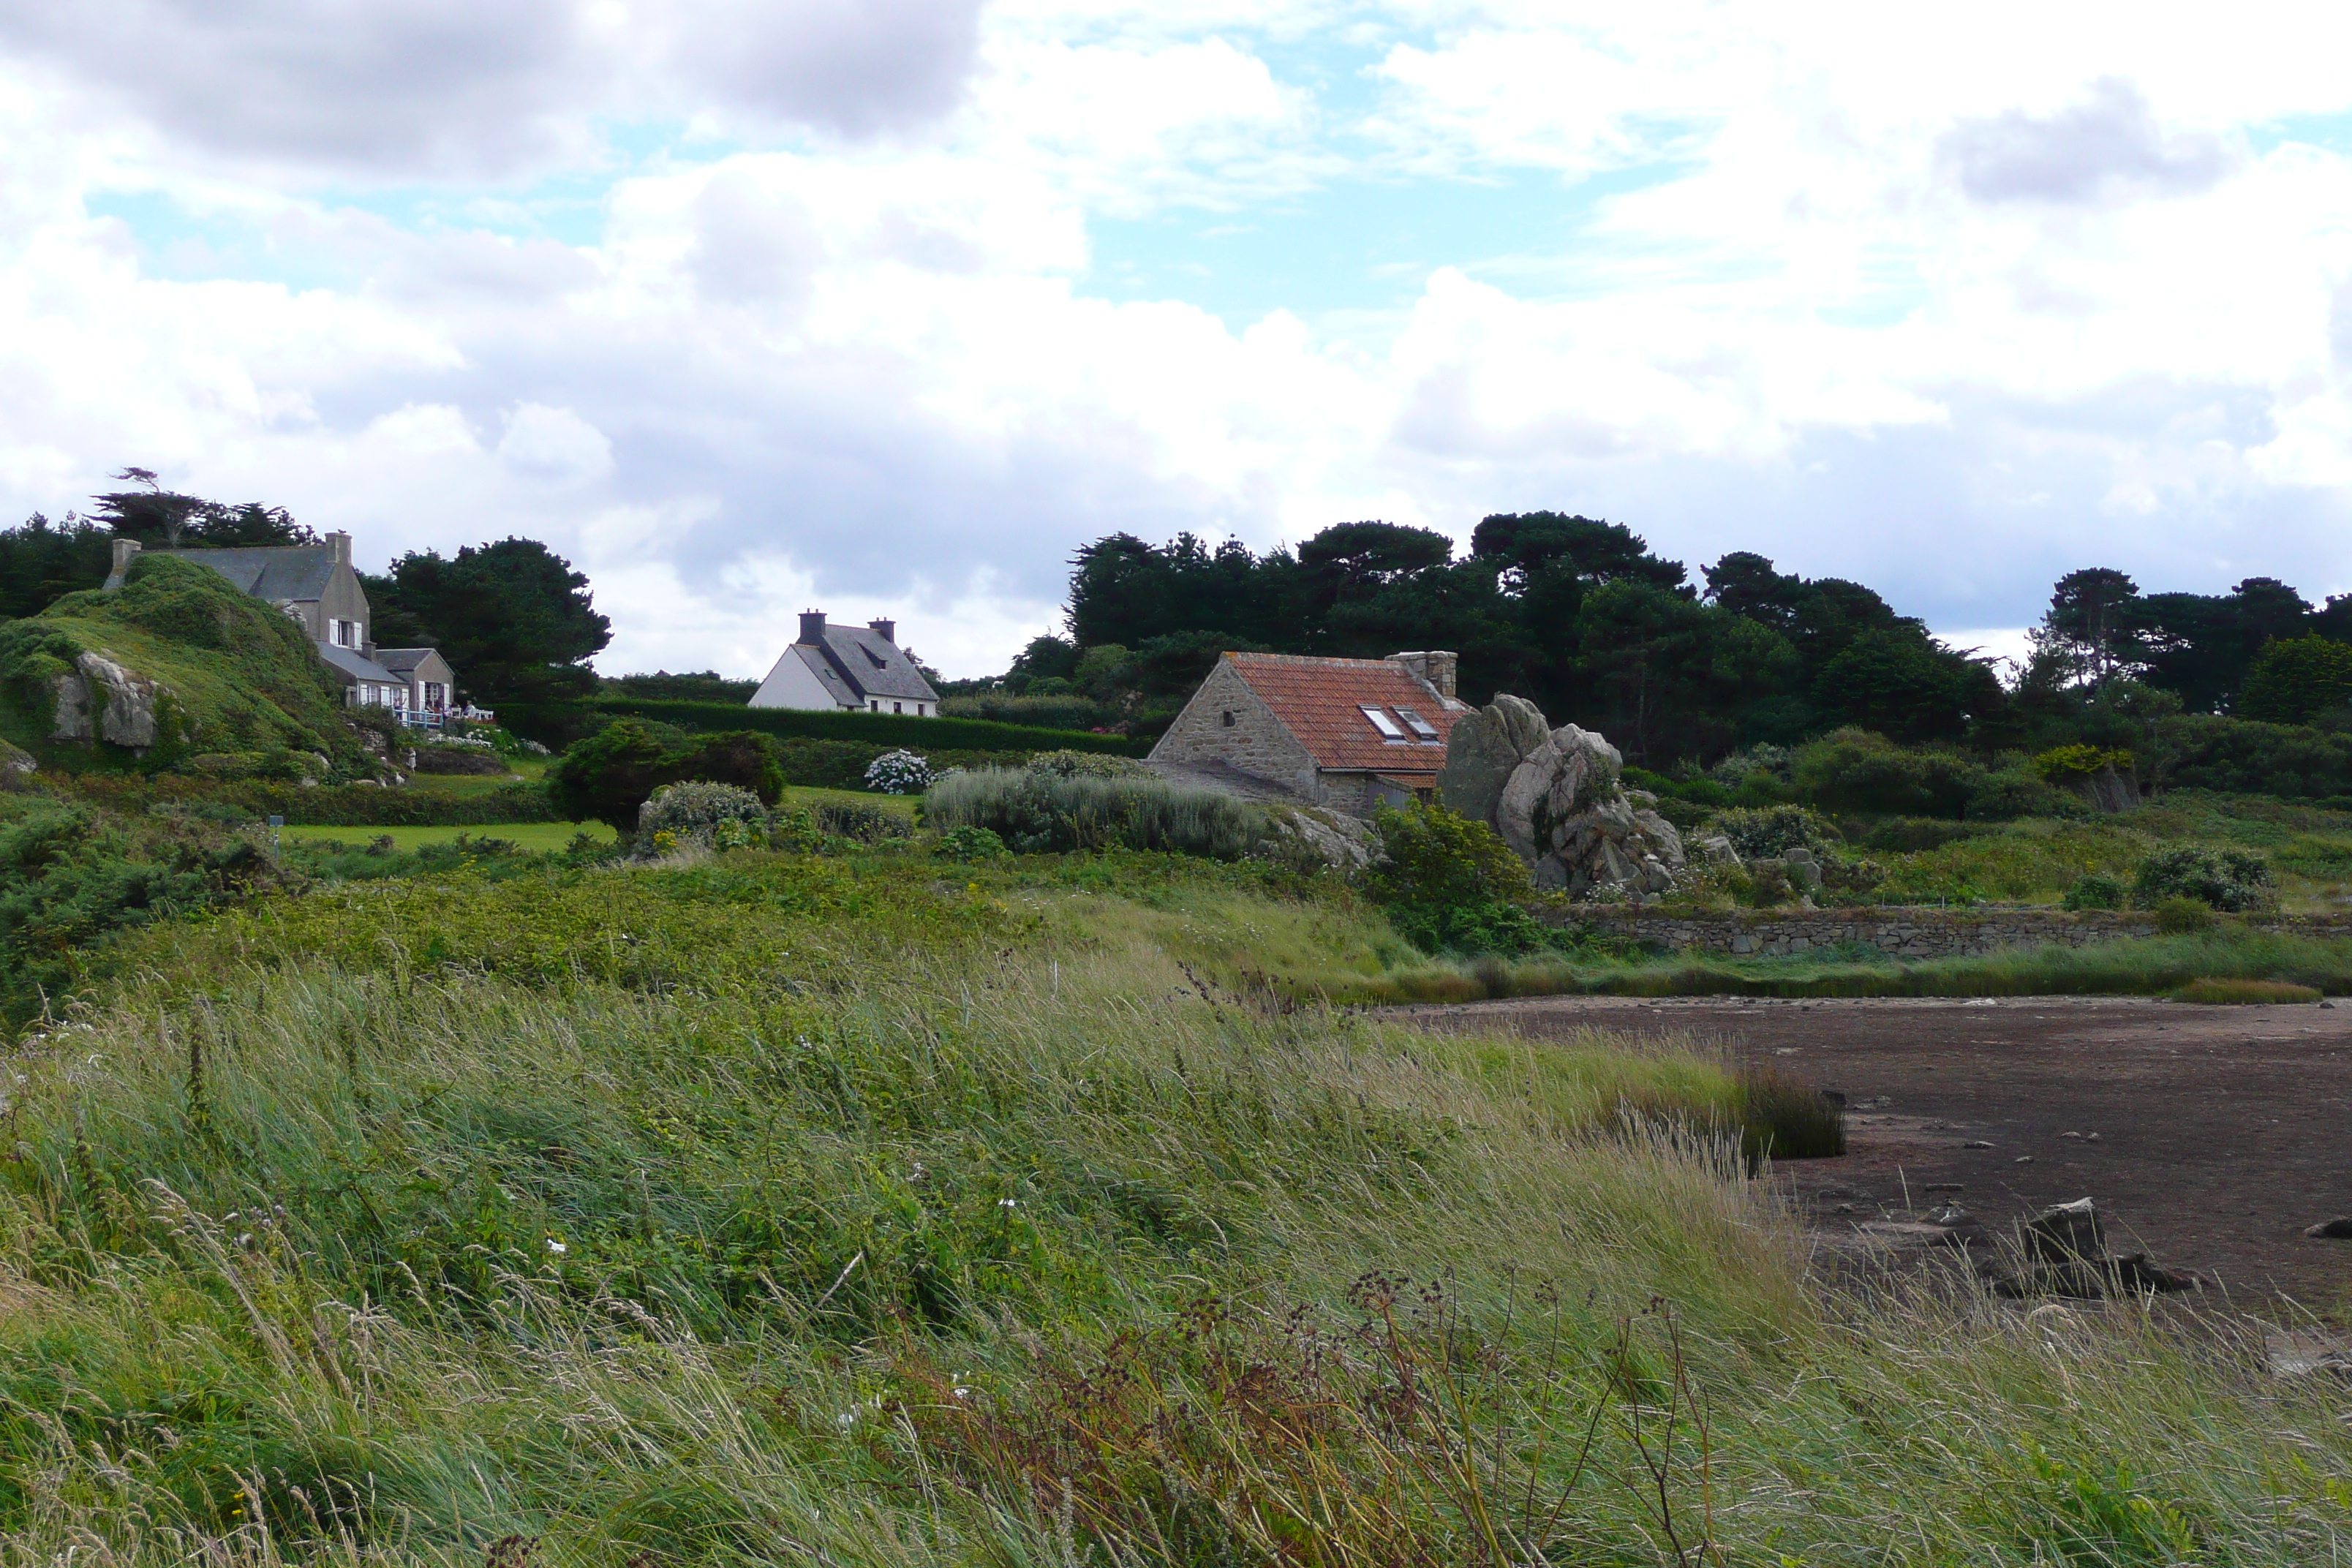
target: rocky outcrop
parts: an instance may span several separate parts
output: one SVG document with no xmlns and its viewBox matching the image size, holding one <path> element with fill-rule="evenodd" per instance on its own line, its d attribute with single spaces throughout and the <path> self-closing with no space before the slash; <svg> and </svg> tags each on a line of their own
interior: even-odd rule
<svg viewBox="0 0 2352 1568">
<path fill-rule="evenodd" d="M 1455 723 L 1437 784 L 1448 807 L 1488 825 L 1530 866 L 1537 885 L 1580 897 L 1604 887 L 1638 900 L 1671 892 L 1686 861 L 1678 832 L 1654 810 L 1655 797 L 1621 785 L 1622 754 L 1601 735 L 1572 725 L 1549 730 L 1541 712 L 1523 699 L 1507 696 Z"/>
<path fill-rule="evenodd" d="M 1344 814 L 1304 808 L 1276 809 L 1269 814 L 1270 848 L 1275 858 L 1286 858 L 1294 854 L 1310 855 L 1339 869 L 1353 871 L 1370 864 L 1372 857 L 1366 828 L 1360 821 Z"/>
<path fill-rule="evenodd" d="M 79 655 L 74 671 L 57 677 L 51 740 L 60 742 L 100 740 L 142 753 L 156 743 L 159 733 L 157 700 L 163 689 L 98 653 L 86 651 Z"/>
<path fill-rule="evenodd" d="M 4 739 L 0 739 L 0 784 L 6 784 L 37 772 L 37 760 L 31 754 Z"/>
</svg>

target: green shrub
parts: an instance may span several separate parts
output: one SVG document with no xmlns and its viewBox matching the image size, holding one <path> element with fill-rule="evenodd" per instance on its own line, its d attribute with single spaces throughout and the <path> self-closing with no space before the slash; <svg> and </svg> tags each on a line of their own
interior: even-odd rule
<svg viewBox="0 0 2352 1568">
<path fill-rule="evenodd" d="M 2195 900 L 2210 909 L 2235 912 L 2265 907 L 2274 900 L 2270 867 L 2261 857 L 2239 849 L 2215 849 L 2191 845 L 2159 851 L 2141 862 L 2133 890 L 2132 903 L 2140 909 L 2158 908 L 2166 899 L 2178 897 Z"/>
<path fill-rule="evenodd" d="M 1956 817 L 1961 816 L 1984 771 L 1979 765 L 1955 752 L 1939 749 L 1904 747 L 1874 731 L 1850 728 L 1836 731 L 1799 749 L 1791 768 L 1796 786 L 1806 800 L 1831 810 Z"/>
<path fill-rule="evenodd" d="M 2078 795 L 2053 784 L 2034 765 L 2005 768 L 1982 773 L 1970 787 L 1962 814 L 1970 822 L 2000 822 L 2029 817 L 2080 818 L 2090 814 L 2088 805 Z M 2068 748 L 2087 752 L 2091 748 Z"/>
<path fill-rule="evenodd" d="M 1404 810 L 1383 806 L 1374 817 L 1381 852 L 1364 878 L 1364 889 L 1406 939 L 1431 952 L 1517 954 L 1553 945 L 1555 933 L 1528 912 L 1536 893 L 1527 867 L 1490 826 L 1439 805 L 1417 804 Z"/>
<path fill-rule="evenodd" d="M 942 835 L 934 847 L 934 853 L 941 858 L 963 860 L 985 860 L 1005 858 L 1010 852 L 1000 836 L 990 828 L 966 826 L 954 828 Z"/>
<path fill-rule="evenodd" d="M 2165 719 L 2157 731 L 2166 757 L 2160 776 L 2169 786 L 2239 794 L 2266 794 L 2286 797 L 2323 797 L 2352 794 L 2352 734 L 2207 714 L 2186 714 Z"/>
<path fill-rule="evenodd" d="M 653 845 L 657 836 L 667 832 L 674 845 L 689 841 L 712 848 L 724 849 L 751 847 L 766 841 L 768 810 L 752 791 L 729 784 L 692 780 L 661 786 L 645 804 L 639 812 L 638 837 L 641 847 Z"/>
<path fill-rule="evenodd" d="M 2168 935 L 2194 935 L 2210 930 L 2214 922 L 2212 908 L 2199 899 L 2175 895 L 2158 900 L 2153 906 L 2156 925 L 2160 932 Z"/>
<path fill-rule="evenodd" d="M 257 889 L 302 880 L 276 864 L 255 841 L 195 815 L 126 816 L 102 808 L 39 795 L 0 795 L 0 1023 L 18 1024 L 46 1009 L 60 1009 L 77 985 L 105 969 L 104 942 L 118 931 L 170 916 L 224 907 Z"/>
<path fill-rule="evenodd" d="M 2098 873 L 2088 873 L 2077 879 L 2063 895 L 2061 905 L 2068 911 L 2121 910 L 2126 900 L 2127 889 L 2118 879 Z"/>
<path fill-rule="evenodd" d="M 654 792 L 664 784 L 692 780 L 735 784 L 750 791 L 770 806 L 780 798 L 784 783 L 772 742 L 762 734 L 743 731 L 688 737 L 685 745 L 672 750 L 643 722 L 623 719 L 567 749 L 549 775 L 549 796 L 569 820 L 600 819 L 625 835 L 636 830 L 638 813 Z"/>
<path fill-rule="evenodd" d="M 1704 825 L 1708 832 L 1727 837 L 1742 859 L 1781 857 L 1792 847 L 1805 847 L 1823 858 L 1832 856 L 1843 843 L 1837 829 L 1822 816 L 1802 806 L 1783 805 L 1763 807 L 1736 807 L 1718 812 Z"/>
<path fill-rule="evenodd" d="M 1212 790 L 1174 786 L 1156 777 L 1107 779 L 1005 768 L 954 774 L 939 782 L 922 802 L 924 821 L 943 833 L 965 826 L 989 827 L 1014 850 L 1023 854 L 1118 847 L 1167 851 L 1237 861 L 1252 853 L 1266 836 L 1263 814 L 1232 796 Z"/>
</svg>

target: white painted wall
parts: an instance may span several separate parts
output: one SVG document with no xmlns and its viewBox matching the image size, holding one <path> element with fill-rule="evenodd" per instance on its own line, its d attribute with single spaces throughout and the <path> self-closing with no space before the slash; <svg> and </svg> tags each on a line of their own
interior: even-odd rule
<svg viewBox="0 0 2352 1568">
<path fill-rule="evenodd" d="M 840 710 L 841 707 L 793 647 L 787 647 L 749 702 L 751 707 L 816 710 Z"/>
</svg>

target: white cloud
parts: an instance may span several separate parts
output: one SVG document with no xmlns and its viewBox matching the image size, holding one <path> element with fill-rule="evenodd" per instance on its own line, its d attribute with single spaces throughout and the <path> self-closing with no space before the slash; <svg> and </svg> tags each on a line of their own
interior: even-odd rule
<svg viewBox="0 0 2352 1568">
<path fill-rule="evenodd" d="M 524 531 L 575 557 L 618 628 L 606 665 L 763 670 L 798 608 L 899 618 L 908 640 L 953 674 L 993 668 L 1053 616 L 1071 548 L 1110 529 L 1296 540 L 1333 521 L 1378 515 L 1466 532 L 1483 512 L 1553 505 L 1624 521 L 1694 563 L 1735 547 L 1873 583 L 1937 625 L 2021 626 L 2058 571 L 2109 559 L 2154 585 L 2211 586 L 2263 570 L 2316 593 L 2352 585 L 2352 163 L 2340 150 L 2352 105 L 2336 11 L 2280 5 L 2234 12 L 2227 39 L 2097 7 L 1997 7 L 1959 28 L 1889 7 L 1656 7 L 1118 8 L 962 3 L 416 5 L 352 0 L 331 29 L 299 0 L 221 8 L 150 0 L 0 13 L 0 503 L 58 511 L 127 461 L 198 491 L 288 503 L 309 523 L 354 528 L 370 559 Z M 1092 270 L 1110 222 L 1252 224 L 1315 206 L 1331 185 L 1372 192 L 1330 226 L 1427 226 L 1437 258 L 1393 310 L 1336 312 L 1302 261 L 1292 307 L 1233 322 L 1186 297 L 1107 299 Z M 1501 258 L 1418 208 L 1476 182 L 1526 220 Z M 657 152 L 623 155 L 599 127 L 633 115 L 692 122 Z M 404 205 L 417 180 L 467 180 L 427 216 Z M 91 217 L 128 192 L 166 217 Z"/>
<path fill-rule="evenodd" d="M 973 60 L 980 0 L 77 0 L 73 5 L 0 6 L 0 44 L 120 117 L 150 125 L 181 153 L 200 151 L 241 167 L 435 178 L 489 176 L 594 159 L 598 116 L 695 117 L 740 135 L 776 121 L 863 136 L 934 119 L 954 106 Z"/>
</svg>

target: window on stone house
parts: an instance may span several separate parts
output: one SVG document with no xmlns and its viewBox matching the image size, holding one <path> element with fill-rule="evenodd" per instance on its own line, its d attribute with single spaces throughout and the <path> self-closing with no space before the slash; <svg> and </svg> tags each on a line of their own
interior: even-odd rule
<svg viewBox="0 0 2352 1568">
<path fill-rule="evenodd" d="M 1223 727 L 1234 727 L 1236 722 L 1234 712 L 1228 710 L 1223 710 L 1221 716 Z"/>
<path fill-rule="evenodd" d="M 1378 707 L 1364 705 L 1359 709 L 1384 739 L 1402 741 L 1406 738 L 1404 730 L 1386 712 Z"/>
<path fill-rule="evenodd" d="M 1396 714 L 1412 732 L 1416 738 L 1425 742 L 1433 742 L 1441 738 L 1435 727 L 1415 710 L 1409 708 L 1400 707 L 1395 710 Z"/>
</svg>

